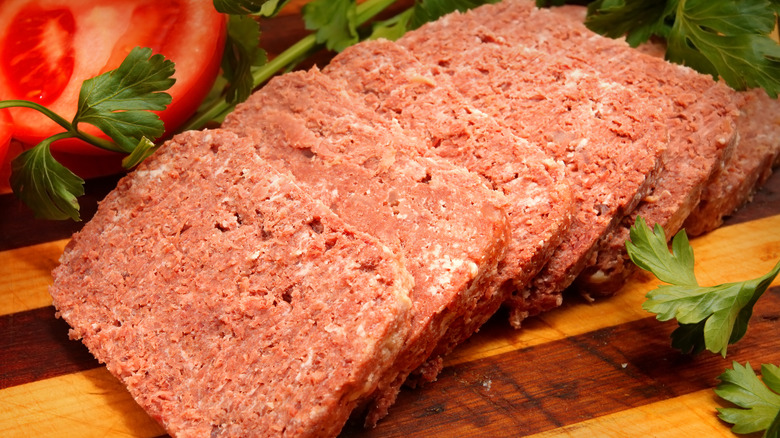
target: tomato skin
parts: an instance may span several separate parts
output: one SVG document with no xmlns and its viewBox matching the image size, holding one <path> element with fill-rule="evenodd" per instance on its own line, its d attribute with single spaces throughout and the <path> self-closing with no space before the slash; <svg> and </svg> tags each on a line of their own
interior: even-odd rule
<svg viewBox="0 0 780 438">
<path fill-rule="evenodd" d="M 3 0 L 0 4 L 0 41 L 0 99 L 17 99 L 32 100 L 29 92 L 34 86 L 18 86 L 20 71 L 30 71 L 28 58 L 23 70 L 10 67 L 12 57 L 19 54 L 19 41 L 25 40 L 24 47 L 31 45 L 22 35 L 37 37 L 42 47 L 27 52 L 41 53 L 40 60 L 44 65 L 61 55 L 65 61 L 68 57 L 68 50 L 72 50 L 73 66 L 69 75 L 67 63 L 45 66 L 39 70 L 43 79 L 37 78 L 38 83 L 51 85 L 48 96 L 54 95 L 61 88 L 59 95 L 45 106 L 70 121 L 75 115 L 81 83 L 85 80 L 117 67 L 134 46 L 151 47 L 155 53 L 161 53 L 176 64 L 175 84 L 167 91 L 174 99 L 167 109 L 158 113 L 165 124 L 167 133 L 173 132 L 193 114 L 210 89 L 219 71 L 226 30 L 226 17 L 215 11 L 211 2 L 206 0 L 126 0 L 119 2 L 108 0 Z M 14 139 L 32 146 L 64 129 L 32 109 L 25 108 L 10 109 L 15 126 Z M 112 154 L 75 139 L 63 139 L 52 144 L 52 151 L 79 154 Z M 33 16 L 46 17 L 46 13 L 58 17 L 58 21 L 42 22 L 13 20 Z M 79 125 L 79 129 L 107 139 L 104 134 L 91 125 Z M 69 76 L 64 87 L 46 76 L 47 70 L 52 77 Z M 67 31 L 68 15 L 74 22 L 72 34 Z M 25 33 L 24 25 L 32 26 L 33 31 Z"/>
</svg>

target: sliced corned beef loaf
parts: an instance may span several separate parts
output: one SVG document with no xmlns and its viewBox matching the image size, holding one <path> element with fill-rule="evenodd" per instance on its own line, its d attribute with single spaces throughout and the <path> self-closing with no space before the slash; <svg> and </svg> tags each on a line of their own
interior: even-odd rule
<svg viewBox="0 0 780 438">
<path fill-rule="evenodd" d="M 524 287 L 531 278 L 537 274 L 557 246 L 570 221 L 572 207 L 571 192 L 562 163 L 555 161 L 540 149 L 515 136 L 492 117 L 471 107 L 461 94 L 450 84 L 446 76 L 435 76 L 402 46 L 386 40 L 364 42 L 347 49 L 333 59 L 324 72 L 343 81 L 344 87 L 359 93 L 368 105 L 387 118 L 394 120 L 424 142 L 412 144 L 424 155 L 441 157 L 481 175 L 489 185 L 505 195 L 508 200 L 507 212 L 513 236 L 492 287 L 507 298 L 513 287 Z M 436 370 L 441 357 L 477 330 L 498 308 L 498 300 L 487 299 L 476 303 L 476 307 L 450 327 L 450 332 L 434 353 L 427 369 Z"/>
<path fill-rule="evenodd" d="M 630 48 L 626 42 L 603 37 L 587 29 L 584 23 L 586 8 L 579 6 L 539 9 L 530 0 L 508 0 L 498 4 L 477 8 L 462 18 L 481 22 L 510 44 L 534 48 L 562 58 L 587 59 L 580 67 L 611 81 L 634 90 L 645 105 L 652 107 L 665 122 L 671 139 L 654 189 L 620 225 L 601 240 L 597 258 L 577 279 L 577 288 L 590 295 L 606 295 L 616 292 L 635 269 L 627 255 L 625 244 L 637 216 L 642 216 L 650 225 L 661 224 L 669 237 L 674 234 L 698 203 L 703 189 L 711 178 L 721 167 L 724 158 L 729 156 L 735 144 L 734 116 L 736 112 L 729 88 L 689 68 L 673 64 Z"/>
<path fill-rule="evenodd" d="M 652 187 L 668 140 L 666 131 L 656 110 L 639 95 L 621 84 L 593 73 L 588 66 L 588 59 L 575 59 L 552 55 L 530 48 L 510 45 L 502 38 L 467 15 L 452 14 L 404 35 L 399 42 L 436 72 L 450 76 L 457 89 L 478 109 L 492 115 L 515 133 L 565 164 L 574 194 L 575 210 L 571 226 L 548 263 L 528 287 L 517 291 L 508 303 L 512 311 L 511 321 L 516 327 L 526 317 L 560 305 L 562 292 L 593 259 L 599 240 L 611 232 L 623 217 L 633 209 Z"/>
<path fill-rule="evenodd" d="M 777 161 L 780 156 L 780 100 L 771 98 L 762 90 L 753 90 L 745 92 L 733 92 L 734 98 L 738 103 L 740 114 L 736 121 L 739 138 L 735 151 L 727 161 L 722 171 L 705 186 L 701 201 L 684 223 L 684 227 L 687 233 L 694 236 L 708 232 L 720 226 L 724 219 L 751 199 L 756 190 L 765 183 L 771 174 L 773 165 L 777 165 Z"/>
<path fill-rule="evenodd" d="M 670 236 L 675 233 L 698 202 L 703 188 L 729 154 L 734 142 L 733 114 L 735 110 L 726 87 L 701 74 L 646 55 L 628 47 L 625 43 L 596 35 L 584 26 L 584 8 L 536 9 L 531 2 L 510 0 L 497 5 L 476 9 L 472 14 L 474 19 L 485 23 L 509 42 L 535 48 L 564 57 L 588 58 L 590 67 L 600 75 L 637 90 L 667 120 L 670 142 L 665 161 L 654 190 L 618 228 L 602 240 L 597 260 L 578 278 L 578 286 L 591 294 L 605 294 L 615 292 L 633 270 L 625 250 L 625 241 L 628 237 L 628 230 L 637 216 L 642 216 L 651 224 L 661 224 Z"/>
<path fill-rule="evenodd" d="M 509 239 L 509 229 L 504 209 L 507 199 L 484 185 L 480 177 L 439 158 L 410 155 L 408 142 L 421 141 L 405 135 L 397 124 L 383 118 L 346 91 L 342 85 L 316 70 L 286 74 L 275 79 L 235 109 L 222 126 L 253 138 L 259 154 L 293 173 L 297 181 L 351 225 L 372 234 L 403 255 L 416 283 L 411 294 L 413 312 L 411 331 L 393 369 L 380 384 L 380 389 L 369 402 L 366 423 L 372 424 L 385 415 L 408 375 L 425 361 L 446 333 L 450 324 L 482 300 L 501 300 L 498 294 L 486 294 Z"/>
<path fill-rule="evenodd" d="M 71 337 L 80 339 L 128 389 L 137 402 L 175 437 L 317 436 L 336 436 L 360 398 L 373 391 L 403 345 L 410 318 L 409 293 L 413 282 L 402 261 L 378 240 L 347 225 L 321 203 L 312 199 L 287 176 L 256 156 L 253 145 L 227 132 L 183 133 L 165 144 L 105 198 L 93 219 L 68 243 L 50 289 L 58 314 L 72 326 Z"/>
</svg>

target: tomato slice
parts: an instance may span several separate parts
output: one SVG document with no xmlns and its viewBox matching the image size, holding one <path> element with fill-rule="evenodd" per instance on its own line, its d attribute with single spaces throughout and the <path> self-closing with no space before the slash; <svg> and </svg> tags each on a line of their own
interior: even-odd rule
<svg viewBox="0 0 780 438">
<path fill-rule="evenodd" d="M 176 64 L 175 83 L 169 91 L 173 100 L 166 110 L 159 112 L 168 132 L 173 132 L 193 114 L 210 89 L 218 73 L 224 45 L 226 18 L 215 10 L 211 1 L 197 0 L 124 0 L 120 2 L 109 0 L 3 0 L 0 5 L 0 99 L 23 99 L 38 102 L 69 120 L 75 115 L 80 87 L 83 81 L 117 67 L 135 46 L 150 47 L 156 53 L 161 53 Z M 12 108 L 11 112 L 15 129 L 14 139 L 32 145 L 63 130 L 37 111 L 24 108 Z M 53 151 L 94 154 L 103 151 L 77 140 L 67 139 L 53 143 Z M 81 124 L 80 129 L 105 138 L 102 132 L 91 126 Z"/>
</svg>

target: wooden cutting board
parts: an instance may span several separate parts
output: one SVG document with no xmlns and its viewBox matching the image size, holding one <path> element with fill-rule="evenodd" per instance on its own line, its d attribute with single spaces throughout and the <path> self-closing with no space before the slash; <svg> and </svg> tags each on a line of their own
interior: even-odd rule
<svg viewBox="0 0 780 438">
<path fill-rule="evenodd" d="M 341 435 L 345 437 L 581 436 L 646 437 L 732 436 L 729 426 L 716 418 L 715 407 L 726 406 L 712 392 L 716 379 L 735 360 L 758 368 L 761 363 L 780 364 L 780 281 L 776 281 L 757 304 L 746 338 L 730 348 L 727 359 L 706 352 L 691 358 L 670 349 L 668 337 L 675 324 L 659 322 L 641 309 L 644 294 L 659 282 L 646 274 L 637 275 L 617 296 L 592 303 L 572 294 L 561 308 L 527 321 L 521 330 L 511 329 L 499 313 L 476 335 L 450 355 L 439 381 L 421 388 L 404 390 L 389 416 L 370 432 L 349 425 Z M 68 340 L 68 325 L 56 318 L 46 289 L 53 269 L 71 231 L 72 224 L 33 220 L 11 195 L 0 195 L 0 329 L 0 437 L 164 437 L 165 432 L 138 407 L 120 383 L 93 359 L 80 342 Z M 696 272 L 701 284 L 709 285 L 757 277 L 768 271 L 780 257 L 780 175 L 776 175 L 751 203 L 719 230 L 692 241 L 697 261 Z M 92 204 L 115 184 L 115 178 L 90 181 Z"/>
<path fill-rule="evenodd" d="M 780 279 L 758 302 L 745 339 L 731 347 L 727 359 L 706 352 L 692 358 L 676 352 L 668 346 L 674 323 L 661 323 L 640 308 L 646 292 L 659 283 L 649 275 L 639 274 L 615 297 L 591 303 L 574 294 L 568 295 L 563 307 L 526 322 L 521 331 L 509 328 L 504 314 L 497 314 L 482 330 L 450 356 L 438 381 L 422 388 L 404 390 L 388 416 L 375 429 L 366 431 L 351 425 L 344 429 L 342 437 L 455 437 L 478 436 L 509 437 L 531 436 L 618 437 L 732 437 L 728 424 L 717 419 L 715 408 L 727 405 L 712 393 L 718 377 L 735 360 L 758 368 L 762 362 L 780 365 Z M 158 437 L 166 434 L 131 398 L 122 385 L 77 342 L 68 339 L 68 325 L 56 318 L 47 289 L 51 272 L 69 237 L 81 224 L 35 220 L 9 193 L 0 195 L 0 437 Z M 704 285 L 754 278 L 767 272 L 780 258 L 780 176 L 774 176 L 750 205 L 715 232 L 694 240 L 697 278 Z M 301 35 L 301 25 L 281 18 L 266 26 L 267 48 L 286 47 Z M 82 204 L 83 218 L 92 216 L 96 203 L 117 182 L 114 176 L 90 180 Z M 292 2 L 291 15 L 304 2 Z"/>
</svg>

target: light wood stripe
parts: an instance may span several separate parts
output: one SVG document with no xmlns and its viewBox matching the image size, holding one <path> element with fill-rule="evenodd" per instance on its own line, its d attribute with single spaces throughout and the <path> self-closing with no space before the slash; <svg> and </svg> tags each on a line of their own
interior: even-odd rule
<svg viewBox="0 0 780 438">
<path fill-rule="evenodd" d="M 27 437 L 48 438 L 79 437 L 83 438 L 122 437 L 154 437 L 165 435 L 165 431 L 139 407 L 120 383 L 103 367 L 97 369 L 76 373 L 8 388 L 0 391 L 0 436 L 7 438 Z"/>
<path fill-rule="evenodd" d="M 623 411 L 564 427 L 529 436 L 529 438 L 578 437 L 622 438 L 630 437 L 678 438 L 683 437 L 735 437 L 716 416 L 716 407 L 722 407 L 712 389 L 697 392 Z"/>
<path fill-rule="evenodd" d="M 47 289 L 51 280 L 50 272 L 57 266 L 58 260 L 68 240 L 64 239 L 56 241 L 15 249 L 0 252 L 0 315 L 15 313 L 51 305 L 51 299 Z"/>
</svg>

